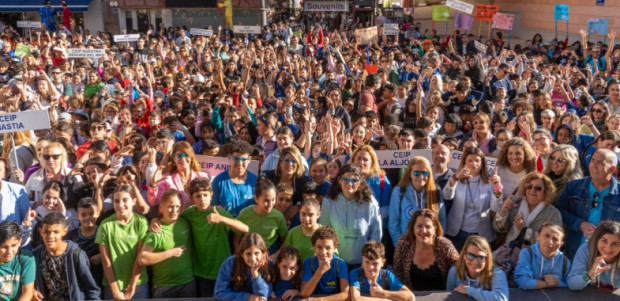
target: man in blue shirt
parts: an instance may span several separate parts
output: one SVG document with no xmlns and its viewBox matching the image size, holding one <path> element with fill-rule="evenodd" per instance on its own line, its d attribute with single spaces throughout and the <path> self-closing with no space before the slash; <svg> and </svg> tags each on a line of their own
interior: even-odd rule
<svg viewBox="0 0 620 301">
<path fill-rule="evenodd" d="M 54 16 L 54 10 L 51 6 L 51 2 L 50 0 L 46 0 L 45 3 L 44 7 L 41 8 L 38 13 L 40 15 L 42 24 L 45 24 L 46 28 L 51 31 L 54 32 L 56 31 L 56 22 Z"/>
<path fill-rule="evenodd" d="M 569 182 L 560 196 L 556 206 L 561 213 L 566 231 L 565 244 L 565 253 L 571 259 L 581 244 L 593 234 L 598 224 L 602 221 L 611 220 L 620 222 L 620 214 L 617 210 L 620 206 L 620 198 L 619 183 L 613 176 L 617 168 L 618 158 L 612 150 L 600 148 L 592 156 L 588 165 L 590 176 Z"/>
<path fill-rule="evenodd" d="M 509 70 L 509 66 L 505 63 L 501 63 L 498 67 L 496 74 L 493 77 L 489 84 L 492 96 L 492 99 L 496 97 L 497 90 L 500 88 L 505 88 L 508 95 L 511 95 L 511 93 L 514 89 L 511 82 L 508 78 Z"/>
</svg>

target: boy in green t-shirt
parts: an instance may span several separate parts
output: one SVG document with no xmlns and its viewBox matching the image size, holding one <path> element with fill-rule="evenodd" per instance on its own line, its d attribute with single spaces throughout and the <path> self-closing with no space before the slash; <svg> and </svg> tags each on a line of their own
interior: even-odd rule
<svg viewBox="0 0 620 301">
<path fill-rule="evenodd" d="M 213 192 L 210 180 L 203 178 L 198 178 L 191 181 L 186 189 L 187 192 L 194 205 L 181 212 L 181 216 L 189 222 L 191 229 L 194 248 L 194 276 L 196 276 L 199 297 L 213 297 L 215 284 L 220 267 L 224 261 L 232 255 L 230 248 L 229 233 L 231 229 L 239 233 L 247 233 L 249 229 L 247 225 L 234 219 L 227 211 L 211 206 Z"/>
<path fill-rule="evenodd" d="M 161 219 L 161 233 L 148 232 L 139 259 L 141 266 L 153 265 L 153 298 L 190 298 L 196 296 L 196 284 L 193 273 L 192 246 L 189 223 L 184 219 L 180 217 L 182 201 L 182 197 L 177 190 L 170 189 L 164 192 L 159 208 Z"/>
<path fill-rule="evenodd" d="M 297 249 L 300 253 L 303 261 L 309 257 L 315 256 L 314 248 L 311 239 L 315 231 L 321 227 L 321 226 L 318 222 L 321 212 L 320 211 L 320 205 L 318 201 L 315 197 L 306 197 L 302 202 L 300 209 L 300 220 L 301 224 L 291 229 L 288 233 L 284 242 L 284 245 L 288 245 Z"/>
<path fill-rule="evenodd" d="M 239 213 L 238 220 L 248 225 L 250 231 L 259 234 L 264 240 L 270 254 L 274 253 L 278 250 L 285 238 L 287 233 L 287 225 L 283 214 L 277 210 L 273 210 L 276 203 L 276 189 L 274 184 L 268 179 L 260 178 L 256 182 L 254 199 L 257 204 L 245 208 Z M 241 237 L 237 235 L 237 242 Z"/>
</svg>

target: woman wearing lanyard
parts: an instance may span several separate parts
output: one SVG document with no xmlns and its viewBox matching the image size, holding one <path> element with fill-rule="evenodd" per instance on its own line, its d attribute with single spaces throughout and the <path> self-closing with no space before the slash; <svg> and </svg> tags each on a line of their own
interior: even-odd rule
<svg viewBox="0 0 620 301">
<path fill-rule="evenodd" d="M 446 213 L 439 187 L 434 180 L 430 162 L 426 158 L 416 156 L 410 162 L 406 170 L 400 183 L 394 189 L 391 196 L 389 208 L 389 223 L 388 228 L 395 246 L 403 234 L 407 232 L 408 225 L 413 215 L 417 210 L 425 208 L 431 209 L 438 218 L 443 228 L 445 228 L 445 221 Z"/>
<path fill-rule="evenodd" d="M 468 236 L 473 235 L 481 235 L 490 242 L 495 241 L 496 235 L 492 227 L 491 211 L 498 211 L 500 195 L 493 194 L 495 189 L 501 191 L 499 176 L 490 177 L 483 152 L 479 148 L 469 147 L 464 150 L 458 169 L 442 192 L 444 200 L 452 200 L 453 204 L 447 218 L 446 236 L 452 241 L 457 250 L 461 250 Z"/>
</svg>

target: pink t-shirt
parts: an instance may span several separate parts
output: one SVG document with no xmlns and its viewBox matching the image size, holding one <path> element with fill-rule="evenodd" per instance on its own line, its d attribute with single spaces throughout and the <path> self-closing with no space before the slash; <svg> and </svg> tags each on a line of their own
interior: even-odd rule
<svg viewBox="0 0 620 301">
<path fill-rule="evenodd" d="M 561 107 L 565 112 L 566 110 L 566 102 L 562 93 L 558 93 L 554 91 L 551 95 L 552 102 L 552 106 L 555 107 Z"/>
</svg>

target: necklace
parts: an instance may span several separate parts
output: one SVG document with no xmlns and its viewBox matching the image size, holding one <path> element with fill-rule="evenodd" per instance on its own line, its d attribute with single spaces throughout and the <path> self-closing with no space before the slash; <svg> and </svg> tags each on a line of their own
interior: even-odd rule
<svg viewBox="0 0 620 301">
<path fill-rule="evenodd" d="M 475 194 L 472 194 L 471 189 L 471 184 L 469 181 L 469 179 L 467 179 L 467 193 L 468 193 L 467 197 L 466 202 L 469 202 L 469 208 L 471 211 L 475 211 L 476 207 L 475 196 L 479 194 L 480 183 L 479 181 L 476 187 Z"/>
</svg>

